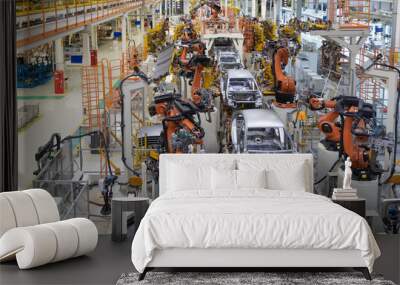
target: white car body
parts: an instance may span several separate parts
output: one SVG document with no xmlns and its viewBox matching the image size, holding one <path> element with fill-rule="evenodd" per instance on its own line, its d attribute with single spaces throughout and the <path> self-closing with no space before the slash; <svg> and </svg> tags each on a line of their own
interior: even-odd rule
<svg viewBox="0 0 400 285">
<path fill-rule="evenodd" d="M 229 51 L 220 51 L 217 56 L 217 65 L 218 69 L 220 72 L 224 72 L 231 69 L 243 69 L 243 66 L 241 62 L 240 56 L 237 52 Z"/>
<path fill-rule="evenodd" d="M 286 132 L 283 123 L 279 118 L 272 110 L 257 109 L 240 110 L 234 114 L 231 127 L 231 136 L 233 148 L 233 152 L 238 153 L 260 153 L 283 152 L 294 152 L 294 146 L 292 140 Z"/>
<path fill-rule="evenodd" d="M 235 109 L 240 106 L 260 108 L 263 104 L 262 99 L 263 96 L 254 77 L 248 70 L 244 69 L 232 69 L 227 71 L 221 78 L 220 84 L 221 92 L 224 101 L 227 106 Z"/>
</svg>

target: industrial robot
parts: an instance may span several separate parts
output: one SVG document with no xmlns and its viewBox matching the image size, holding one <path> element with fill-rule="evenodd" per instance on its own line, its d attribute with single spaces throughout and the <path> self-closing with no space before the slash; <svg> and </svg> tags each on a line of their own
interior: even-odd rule
<svg viewBox="0 0 400 285">
<path fill-rule="evenodd" d="M 296 92 L 296 81 L 292 77 L 287 75 L 284 71 L 285 66 L 288 64 L 289 56 L 289 51 L 286 47 L 277 47 L 274 51 L 272 59 L 272 71 L 274 79 L 275 103 L 277 107 L 284 108 L 295 108 L 296 104 L 294 103 Z"/>
<path fill-rule="evenodd" d="M 182 99 L 180 94 L 171 93 L 155 96 L 153 104 L 149 106 L 149 112 L 151 116 L 158 115 L 162 117 L 162 121 L 163 131 L 161 137 L 161 152 L 172 153 L 188 153 L 193 151 L 194 145 L 202 145 L 205 133 L 202 127 L 199 114 L 201 110 L 198 106 L 191 101 Z"/>
<path fill-rule="evenodd" d="M 330 197 L 334 187 L 340 187 L 344 177 L 343 162 L 349 157 L 351 161 L 352 175 L 352 187 L 358 190 L 358 197 L 366 199 L 366 208 L 370 221 L 374 227 L 381 227 L 381 220 L 372 217 L 379 217 L 382 206 L 381 202 L 383 177 L 388 170 L 383 167 L 380 162 L 386 153 L 393 153 L 393 144 L 384 127 L 377 124 L 376 117 L 376 112 L 372 104 L 367 103 L 355 96 L 340 96 L 327 100 L 313 97 L 309 98 L 309 108 L 314 111 L 328 111 L 324 113 L 320 113 L 317 125 L 324 137 L 318 147 L 318 162 L 316 179 L 314 186 L 317 193 Z M 381 216 L 386 218 L 385 224 L 394 226 L 394 218 L 387 218 L 391 216 L 386 213 Z M 391 204 L 389 200 L 385 200 L 388 208 Z"/>
<path fill-rule="evenodd" d="M 162 117 L 163 132 L 162 139 L 164 143 L 164 151 L 168 153 L 180 153 L 191 152 L 191 145 L 203 145 L 204 130 L 200 126 L 201 121 L 200 117 L 200 113 L 205 113 L 207 121 L 211 120 L 210 113 L 214 110 L 213 101 L 213 93 L 202 87 L 202 72 L 205 66 L 209 66 L 210 59 L 202 53 L 201 44 L 195 42 L 197 53 L 193 55 L 187 62 L 183 58 L 179 60 L 181 67 L 181 71 L 189 81 L 191 88 L 190 99 L 183 99 L 180 94 L 172 93 L 162 94 L 155 97 L 154 102 L 149 108 L 149 112 L 151 116 L 158 115 Z"/>
<path fill-rule="evenodd" d="M 372 104 L 366 103 L 361 99 L 353 96 L 339 96 L 329 100 L 324 100 L 314 97 L 309 99 L 309 105 L 311 110 L 315 111 L 325 109 L 329 111 L 325 114 L 320 116 L 318 122 L 318 127 L 325 137 L 321 142 L 328 150 L 339 152 L 339 156 L 343 155 L 350 158 L 352 162 L 353 180 L 368 181 L 373 180 L 384 171 L 377 161 L 377 156 L 380 144 L 379 140 L 385 138 L 385 128 L 376 125 L 376 113 Z"/>
</svg>

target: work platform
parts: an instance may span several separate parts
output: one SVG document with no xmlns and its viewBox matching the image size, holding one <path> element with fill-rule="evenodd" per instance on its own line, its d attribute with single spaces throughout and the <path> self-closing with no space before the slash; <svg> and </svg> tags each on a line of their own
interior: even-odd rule
<svg viewBox="0 0 400 285">
<path fill-rule="evenodd" d="M 238 50 L 241 58 L 243 61 L 243 52 L 242 54 L 244 38 L 243 34 L 238 32 L 234 32 L 228 33 L 229 32 L 225 32 L 223 33 L 209 33 L 201 35 L 202 42 L 203 41 L 206 45 L 206 52 L 208 55 L 208 51 L 211 50 L 215 40 L 223 38 L 228 39 L 232 39 L 233 43 L 235 46 L 236 50 Z"/>
<path fill-rule="evenodd" d="M 57 5 L 56 1 L 50 1 L 54 6 L 42 7 L 38 9 L 28 6 L 27 10 L 18 12 L 16 21 L 17 25 L 17 47 L 18 51 L 24 51 L 72 33 L 76 33 L 82 31 L 89 25 L 95 25 L 112 20 L 125 14 L 142 8 L 142 5 L 151 6 L 161 2 L 158 0 L 143 1 L 139 0 L 100 0 L 95 1 L 79 0 L 73 1 L 64 1 L 64 5 Z"/>
</svg>

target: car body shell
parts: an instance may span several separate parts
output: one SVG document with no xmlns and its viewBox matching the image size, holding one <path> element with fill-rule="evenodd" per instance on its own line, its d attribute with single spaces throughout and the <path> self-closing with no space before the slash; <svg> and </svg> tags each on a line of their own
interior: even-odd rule
<svg viewBox="0 0 400 285">
<path fill-rule="evenodd" d="M 232 140 L 233 152 L 238 153 L 288 153 L 295 152 L 295 148 L 292 140 L 286 131 L 283 123 L 274 111 L 269 109 L 249 109 L 237 111 L 233 114 L 231 129 L 231 138 Z M 273 132 L 273 138 L 265 136 L 269 132 Z M 259 133 L 259 139 L 256 134 L 254 140 L 250 139 L 254 137 L 254 133 Z"/>
<path fill-rule="evenodd" d="M 240 56 L 237 52 L 231 51 L 219 51 L 217 57 L 217 69 L 222 73 L 226 72 L 227 70 L 234 69 L 243 69 L 243 66 L 241 62 Z"/>
<path fill-rule="evenodd" d="M 262 98 L 263 96 L 253 75 L 249 71 L 245 69 L 231 69 L 226 71 L 221 78 L 220 83 L 221 94 L 222 94 L 224 103 L 225 105 L 234 109 L 238 108 L 240 106 L 253 107 L 257 108 L 261 107 L 263 103 Z"/>
</svg>

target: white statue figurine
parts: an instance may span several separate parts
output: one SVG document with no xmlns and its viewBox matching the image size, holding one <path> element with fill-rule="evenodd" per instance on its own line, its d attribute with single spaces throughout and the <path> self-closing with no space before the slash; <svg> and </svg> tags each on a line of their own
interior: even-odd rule
<svg viewBox="0 0 400 285">
<path fill-rule="evenodd" d="M 352 176 L 352 172 L 351 167 L 352 163 L 349 157 L 348 157 L 345 162 L 345 168 L 344 173 L 343 184 L 342 188 L 345 190 L 348 189 L 352 189 L 351 184 Z"/>
</svg>

